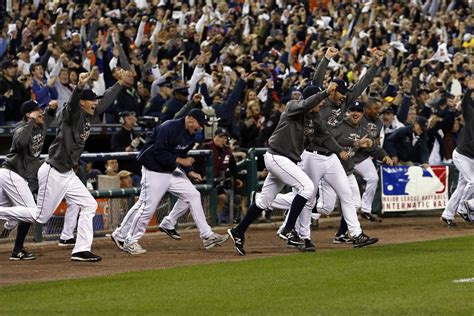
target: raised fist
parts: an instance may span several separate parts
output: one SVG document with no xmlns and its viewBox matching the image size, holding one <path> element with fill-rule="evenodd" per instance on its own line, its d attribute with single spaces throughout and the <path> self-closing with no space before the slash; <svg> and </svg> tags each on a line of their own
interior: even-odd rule
<svg viewBox="0 0 474 316">
<path fill-rule="evenodd" d="M 336 56 L 338 53 L 338 49 L 333 47 L 329 47 L 326 52 L 325 55 L 325 57 L 329 60 Z"/>
</svg>

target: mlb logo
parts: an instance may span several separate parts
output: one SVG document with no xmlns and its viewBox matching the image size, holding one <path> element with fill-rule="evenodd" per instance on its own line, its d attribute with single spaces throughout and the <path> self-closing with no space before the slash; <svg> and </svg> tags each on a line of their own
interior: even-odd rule
<svg viewBox="0 0 474 316">
<path fill-rule="evenodd" d="M 421 196 L 438 194 L 442 194 L 446 192 L 447 186 L 448 168 L 445 166 L 434 166 L 429 169 L 425 169 L 420 166 L 398 166 L 394 167 L 384 166 L 382 169 L 382 174 L 383 194 L 387 196 L 403 195 L 416 196 Z"/>
</svg>

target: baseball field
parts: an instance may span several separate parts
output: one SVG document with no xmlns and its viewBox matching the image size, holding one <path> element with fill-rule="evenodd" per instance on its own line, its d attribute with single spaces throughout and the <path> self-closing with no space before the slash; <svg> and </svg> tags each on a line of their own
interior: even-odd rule
<svg viewBox="0 0 474 316">
<path fill-rule="evenodd" d="M 474 315 L 474 301 L 471 296 L 474 291 L 474 237 L 471 225 L 466 224 L 456 231 L 441 226 L 431 239 L 442 238 L 437 240 L 414 242 L 399 239 L 402 243 L 382 242 L 376 246 L 355 250 L 347 246 L 334 247 L 327 241 L 321 244 L 320 251 L 313 253 L 301 253 L 286 249 L 276 242 L 284 252 L 274 256 L 260 256 L 259 249 L 263 254 L 268 248 L 255 247 L 257 242 L 256 237 L 264 234 L 275 240 L 273 229 L 250 230 L 249 246 L 250 254 L 244 258 L 234 255 L 230 242 L 210 254 L 212 263 L 196 264 L 203 261 L 188 262 L 183 266 L 145 270 L 139 268 L 142 260 L 166 261 L 171 257 L 154 252 L 138 257 L 132 257 L 119 253 L 114 257 L 120 262 L 130 264 L 137 263 L 138 271 L 117 274 L 24 284 L 8 285 L 0 287 L 1 314 L 84 314 L 114 315 L 119 314 L 203 314 L 221 315 L 225 314 L 366 315 Z M 75 264 L 67 262 L 66 255 L 61 260 L 66 270 L 71 268 L 86 275 L 97 270 L 102 264 Z M 15 265 L 2 263 L 2 269 L 6 274 L 9 266 L 16 272 L 28 269 L 28 263 L 24 262 Z M 327 224 L 315 234 L 324 239 L 332 234 L 332 224 Z M 161 236 L 150 239 L 153 244 L 161 243 L 169 254 L 168 242 L 174 242 Z M 396 226 L 385 223 L 385 229 L 380 231 L 374 227 L 370 232 L 377 236 L 383 231 L 395 232 Z M 48 257 L 47 251 L 31 267 L 39 273 L 45 272 L 38 268 Z M 103 254 L 111 244 L 104 241 L 97 246 Z M 438 224 L 434 219 L 429 219 L 427 226 Z M 415 233 L 418 229 L 413 224 L 408 226 Z M 104 262 L 115 259 L 104 255 Z M 197 237 L 190 233 L 183 236 L 187 238 Z M 173 247 L 185 246 L 175 242 Z M 420 229 L 420 237 L 427 233 Z M 443 238 L 451 235 L 460 237 Z M 25 280 L 30 283 L 34 278 Z"/>
</svg>

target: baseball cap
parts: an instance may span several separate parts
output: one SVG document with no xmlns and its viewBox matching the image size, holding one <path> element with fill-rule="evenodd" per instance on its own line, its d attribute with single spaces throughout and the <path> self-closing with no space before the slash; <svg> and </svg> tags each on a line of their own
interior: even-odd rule
<svg viewBox="0 0 474 316">
<path fill-rule="evenodd" d="M 205 125 L 207 126 L 211 126 L 208 116 L 200 109 L 194 108 L 188 114 L 188 116 L 190 116 L 196 119 L 200 125 L 204 127 Z"/>
<path fill-rule="evenodd" d="M 220 128 L 217 128 L 214 134 L 214 136 L 221 136 L 226 135 L 224 136 L 229 136 L 229 132 L 227 131 L 228 130 L 222 127 L 218 127 Z"/>
<path fill-rule="evenodd" d="M 118 178 L 122 178 L 132 175 L 133 173 L 126 170 L 122 170 L 116 174 L 120 177 Z"/>
<path fill-rule="evenodd" d="M 121 111 L 123 112 L 119 112 L 119 116 L 124 118 L 130 116 L 134 116 L 137 114 L 133 111 Z"/>
<path fill-rule="evenodd" d="M 352 111 L 356 110 L 355 111 L 359 110 L 360 111 L 364 111 L 365 105 L 365 103 L 360 101 L 355 101 L 349 106 L 349 110 Z"/>
<path fill-rule="evenodd" d="M 423 131 L 426 131 L 428 127 L 428 120 L 426 118 L 421 116 L 417 116 L 416 121 L 416 123 L 418 123 Z"/>
<path fill-rule="evenodd" d="M 4 70 L 9 68 L 14 67 L 17 65 L 15 64 L 10 60 L 5 60 L 7 61 L 3 61 L 0 66 L 0 69 Z"/>
<path fill-rule="evenodd" d="M 24 102 L 21 106 L 21 113 L 23 117 L 26 113 L 28 113 L 34 111 L 40 110 L 40 106 L 39 103 L 33 100 L 31 100 Z"/>
<path fill-rule="evenodd" d="M 335 79 L 331 81 L 337 84 L 337 86 L 336 91 L 340 93 L 345 95 L 349 90 L 347 86 L 347 83 L 343 80 L 339 79 Z"/>
<path fill-rule="evenodd" d="M 179 93 L 183 95 L 189 95 L 189 93 L 188 88 L 190 87 L 184 86 L 174 86 L 173 88 L 174 92 Z"/>
<path fill-rule="evenodd" d="M 81 96 L 81 100 L 95 100 L 100 98 L 90 89 L 84 89 Z"/>
<path fill-rule="evenodd" d="M 387 113 L 395 114 L 395 110 L 391 107 L 387 107 L 382 110 L 382 114 Z"/>
<path fill-rule="evenodd" d="M 308 85 L 303 91 L 303 98 L 306 99 L 315 94 L 322 91 L 323 90 L 319 87 L 312 85 Z"/>
</svg>

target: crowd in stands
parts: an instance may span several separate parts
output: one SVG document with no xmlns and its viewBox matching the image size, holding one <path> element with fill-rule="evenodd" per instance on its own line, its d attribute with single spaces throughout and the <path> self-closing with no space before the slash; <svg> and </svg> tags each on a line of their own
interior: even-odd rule
<svg viewBox="0 0 474 316">
<path fill-rule="evenodd" d="M 468 1 L 451 0 L 403 1 L 371 1 L 360 3 L 350 1 L 306 0 L 225 1 L 205 0 L 65 1 L 31 1 L 7 0 L 0 3 L 0 125 L 13 125 L 21 119 L 20 105 L 31 97 L 45 107 L 51 99 L 58 100 L 58 114 L 68 100 L 81 72 L 91 72 L 88 85 L 98 96 L 114 84 L 117 71 L 125 69 L 127 87 L 121 91 L 115 102 L 97 123 L 125 123 L 127 130 L 134 116 L 156 116 L 162 122 L 174 118 L 185 105 L 204 108 L 209 113 L 213 113 L 241 148 L 263 147 L 276 126 L 287 101 L 300 96 L 305 86 L 310 83 L 317 65 L 329 46 L 338 48 L 341 53 L 330 61 L 327 81 L 336 78 L 344 80 L 350 86 L 364 76 L 370 66 L 373 53 L 377 50 L 385 51 L 385 61 L 362 98 L 380 104 L 376 107 L 384 121 L 386 136 L 408 125 L 411 130 L 403 131 L 422 138 L 423 157 L 404 159 L 424 163 L 450 162 L 457 138 L 465 123 L 458 109 L 469 77 L 473 70 L 474 38 L 474 15 Z M 132 135 L 131 142 L 120 143 L 119 138 L 114 139 L 113 146 L 129 152 L 142 144 L 141 135 Z M 403 150 L 403 136 L 399 135 L 387 143 L 392 156 Z"/>
</svg>

